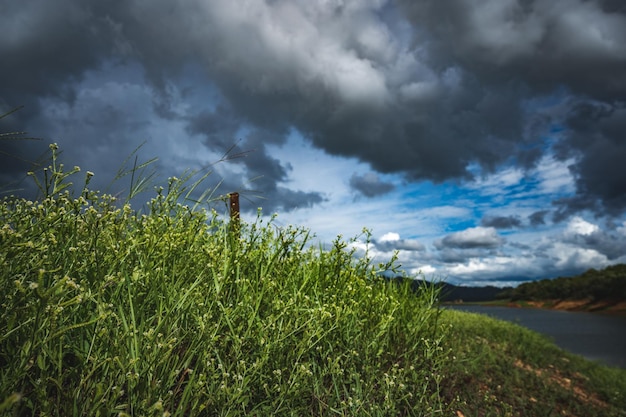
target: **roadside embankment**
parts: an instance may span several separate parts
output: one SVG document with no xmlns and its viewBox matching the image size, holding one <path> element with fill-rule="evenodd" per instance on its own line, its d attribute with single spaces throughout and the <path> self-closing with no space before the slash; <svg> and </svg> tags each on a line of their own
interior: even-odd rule
<svg viewBox="0 0 626 417">
<path fill-rule="evenodd" d="M 617 315 L 626 315 L 626 300 L 593 300 L 589 299 L 573 300 L 563 300 L 557 299 L 555 300 L 547 300 L 527 301 L 523 300 L 509 301 L 503 301 L 502 304 L 510 307 L 523 308 L 539 308 L 570 311 L 577 311 Z"/>
</svg>

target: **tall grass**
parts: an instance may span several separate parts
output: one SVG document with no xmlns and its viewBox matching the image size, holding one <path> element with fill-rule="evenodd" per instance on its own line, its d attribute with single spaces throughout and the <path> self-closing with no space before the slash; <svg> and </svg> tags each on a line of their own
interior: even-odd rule
<svg viewBox="0 0 626 417">
<path fill-rule="evenodd" d="M 280 228 L 258 217 L 253 223 L 242 223 L 240 234 L 231 233 L 225 220 L 215 212 L 184 205 L 184 197 L 198 185 L 171 178 L 166 189 L 159 188 L 142 215 L 126 202 L 89 189 L 89 171 L 78 191 L 71 192 L 70 179 L 80 175 L 79 167 L 64 173 L 53 146 L 53 163 L 39 182 L 43 197 L 36 201 L 6 197 L 0 204 L 0 413 L 11 415 L 88 416 L 121 416 L 354 415 L 375 416 L 434 415 L 442 410 L 438 386 L 442 378 L 443 341 L 434 287 L 424 286 L 416 296 L 407 284 L 389 286 L 379 274 L 392 264 L 372 265 L 368 258 L 355 258 L 349 244 L 338 238 L 328 251 L 311 245 L 308 231 L 293 227 Z"/>
</svg>

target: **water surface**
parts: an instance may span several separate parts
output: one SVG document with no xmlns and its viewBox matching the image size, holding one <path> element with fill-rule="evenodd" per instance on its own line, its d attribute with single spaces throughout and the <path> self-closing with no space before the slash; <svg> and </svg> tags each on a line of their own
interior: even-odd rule
<svg viewBox="0 0 626 417">
<path fill-rule="evenodd" d="M 538 309 L 471 305 L 453 305 L 446 308 L 488 315 L 498 319 L 513 322 L 548 336 L 560 347 L 568 351 L 605 364 L 626 369 L 626 317 L 607 316 L 599 314 Z"/>
</svg>

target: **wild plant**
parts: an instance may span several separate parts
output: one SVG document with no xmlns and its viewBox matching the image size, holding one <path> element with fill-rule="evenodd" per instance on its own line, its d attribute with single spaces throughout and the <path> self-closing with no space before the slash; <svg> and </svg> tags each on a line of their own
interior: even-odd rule
<svg viewBox="0 0 626 417">
<path fill-rule="evenodd" d="M 183 204 L 200 184 L 170 177 L 166 188 L 159 188 L 143 214 L 124 200 L 89 189 L 92 172 L 86 172 L 81 189 L 70 188 L 70 179 L 80 174 L 78 166 L 65 173 L 52 146 L 52 162 L 42 177 L 32 175 L 43 194 L 39 201 L 5 197 L 0 204 L 0 282 L 0 411 L 8 415 L 111 416 L 358 415 L 431 415 L 441 410 L 438 389 L 444 356 L 434 287 L 425 286 L 416 294 L 408 284 L 390 285 L 380 275 L 394 263 L 372 265 L 368 257 L 356 258 L 348 243 L 338 238 L 328 250 L 312 244 L 309 231 L 296 227 L 278 227 L 259 216 L 251 223 L 242 222 L 239 234 L 232 234 L 223 215 L 200 207 L 211 193 L 206 193 L 191 206 Z"/>
</svg>

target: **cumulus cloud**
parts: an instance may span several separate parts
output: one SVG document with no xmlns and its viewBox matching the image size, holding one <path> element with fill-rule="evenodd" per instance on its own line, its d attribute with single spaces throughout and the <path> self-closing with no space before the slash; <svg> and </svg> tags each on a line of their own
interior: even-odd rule
<svg viewBox="0 0 626 417">
<path fill-rule="evenodd" d="M 586 236 L 590 235 L 598 231 L 599 229 L 597 225 L 590 223 L 586 221 L 580 217 L 576 216 L 570 220 L 567 226 L 565 233 L 566 236 L 575 236 L 579 235 Z"/>
<path fill-rule="evenodd" d="M 497 232 L 494 227 L 480 227 L 470 228 L 450 234 L 440 239 L 434 240 L 433 245 L 437 252 L 434 255 L 437 260 L 445 265 L 446 270 L 451 272 L 457 270 L 460 266 L 477 259 L 483 259 L 499 256 L 499 251 L 505 241 Z"/>
<path fill-rule="evenodd" d="M 499 235 L 494 227 L 474 227 L 458 232 L 450 234 L 434 243 L 438 249 L 448 248 L 465 249 L 487 249 L 496 248 L 502 245 L 505 240 Z"/>
<path fill-rule="evenodd" d="M 578 275 L 590 268 L 602 268 L 608 265 L 626 261 L 626 236 L 621 227 L 617 227 L 614 232 L 610 232 L 580 217 L 574 217 L 564 227 L 562 233 L 551 236 L 540 235 L 530 240 L 531 244 L 512 242 L 499 247 L 487 248 L 475 247 L 467 249 L 444 246 L 441 242 L 437 243 L 436 263 L 440 271 L 446 271 L 456 282 L 469 283 L 492 279 L 500 281 L 506 279 L 518 282 L 531 279 Z"/>
<path fill-rule="evenodd" d="M 621 233 L 619 229 L 615 232 L 611 232 L 601 229 L 598 225 L 588 222 L 580 217 L 574 216 L 568 223 L 563 235 L 563 242 L 573 245 L 582 250 L 592 251 L 605 256 L 608 260 L 613 261 L 622 257 L 626 258 L 626 237 Z"/>
</svg>

